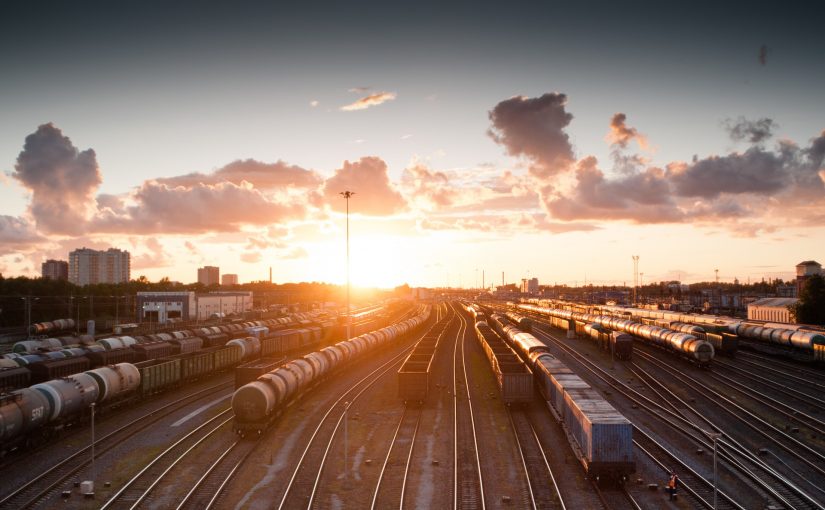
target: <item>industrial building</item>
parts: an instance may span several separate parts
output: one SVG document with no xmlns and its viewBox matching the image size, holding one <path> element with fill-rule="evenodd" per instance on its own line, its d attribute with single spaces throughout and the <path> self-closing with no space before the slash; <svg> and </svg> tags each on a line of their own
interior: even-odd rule
<svg viewBox="0 0 825 510">
<path fill-rule="evenodd" d="M 85 285 L 101 283 L 124 283 L 130 281 L 130 252 L 113 248 L 103 251 L 88 249 L 86 247 L 69 252 L 68 273 L 68 280 L 77 285 Z"/>
<path fill-rule="evenodd" d="M 804 287 L 806 280 L 814 275 L 822 275 L 823 273 L 821 264 L 813 260 L 803 261 L 796 265 L 796 285 L 797 295 L 799 295 Z"/>
<path fill-rule="evenodd" d="M 253 295 L 252 291 L 236 292 L 224 292 L 198 293 L 191 291 L 181 291 L 177 292 L 138 292 L 136 300 L 137 322 L 150 322 L 165 323 L 171 320 L 201 320 L 216 316 L 224 317 L 234 315 L 239 315 L 252 309 L 253 301 Z"/>
<path fill-rule="evenodd" d="M 69 276 L 69 265 L 67 261 L 50 259 L 41 264 L 41 277 L 56 280 L 68 280 Z"/>
<path fill-rule="evenodd" d="M 539 290 L 539 282 L 538 278 L 534 278 L 528 279 L 524 278 L 526 279 L 522 279 L 521 288 L 521 293 L 532 294 L 538 294 Z"/>
<path fill-rule="evenodd" d="M 748 304 L 747 308 L 748 320 L 758 320 L 779 323 L 795 323 L 795 320 L 789 308 L 799 300 L 795 298 L 764 298 Z"/>
<path fill-rule="evenodd" d="M 225 286 L 234 285 L 238 285 L 238 274 L 225 274 L 221 276 L 221 285 Z"/>
<path fill-rule="evenodd" d="M 204 285 L 218 285 L 220 282 L 220 272 L 219 267 L 213 266 L 205 266 L 198 269 L 198 282 Z"/>
</svg>

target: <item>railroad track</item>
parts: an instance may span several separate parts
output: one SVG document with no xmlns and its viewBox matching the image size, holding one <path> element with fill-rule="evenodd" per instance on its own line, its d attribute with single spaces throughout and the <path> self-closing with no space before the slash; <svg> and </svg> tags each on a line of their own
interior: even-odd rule
<svg viewBox="0 0 825 510">
<path fill-rule="evenodd" d="M 392 369 L 396 369 L 414 347 L 412 344 L 361 379 L 339 397 L 325 413 L 312 434 L 297 463 L 278 506 L 279 510 L 287 507 L 292 508 L 305 505 L 310 509 L 314 503 L 323 471 L 336 438 L 350 406 L 359 400 L 362 395 Z M 349 467 L 345 465 L 344 471 L 346 476 Z M 422 338 L 427 334 L 428 330 L 418 338 Z M 321 438 L 329 438 L 322 442 Z M 438 324 L 436 322 L 430 329 Z"/>
<path fill-rule="evenodd" d="M 775 357 L 767 356 L 750 351 L 738 351 L 734 360 L 744 362 L 753 365 L 757 365 L 761 369 L 763 368 L 780 374 L 789 376 L 793 378 L 797 378 L 801 375 L 809 378 L 813 378 L 819 380 L 818 386 L 825 386 L 825 371 L 819 370 L 814 370 L 797 363 L 797 364 L 784 361 Z M 804 379 L 803 382 L 811 382 L 811 379 Z M 796 374 L 790 373 L 795 372 Z"/>
<path fill-rule="evenodd" d="M 384 460 L 370 506 L 371 510 L 386 508 L 396 508 L 403 509 L 410 463 L 421 419 L 422 408 L 407 405 L 393 436 L 391 445 Z"/>
<path fill-rule="evenodd" d="M 717 504 L 714 508 L 713 483 L 700 475 L 684 462 L 666 446 L 657 441 L 641 429 L 634 426 L 634 443 L 638 449 L 650 458 L 666 473 L 674 471 L 678 465 L 680 484 L 680 490 L 688 493 L 696 502 L 700 506 L 711 509 L 715 508 L 722 509 L 744 510 L 744 508 L 725 495 L 720 491 L 717 495 Z"/>
<path fill-rule="evenodd" d="M 232 421 L 232 407 L 226 409 L 188 433 L 159 454 L 125 484 L 101 506 L 101 510 L 112 508 L 126 508 L 133 509 L 143 506 L 150 508 L 155 506 L 151 498 L 152 492 L 171 470 L 182 463 L 190 453 Z"/>
<path fill-rule="evenodd" d="M 475 422 L 473 412 L 472 403 L 467 378 L 464 350 L 467 322 L 463 315 L 453 308 L 461 322 L 454 346 L 453 357 L 453 394 L 454 440 L 453 459 L 454 463 L 453 486 L 453 509 L 485 509 L 483 481 L 479 456 Z M 459 357 L 459 343 L 461 350 Z M 456 306 L 451 302 L 452 307 Z"/>
<path fill-rule="evenodd" d="M 607 510 L 642 510 L 642 508 L 626 487 L 616 488 L 602 488 L 594 481 L 592 486 L 603 506 Z"/>
<path fill-rule="evenodd" d="M 532 509 L 566 509 L 564 502 L 552 470 L 550 466 L 539 438 L 524 411 L 518 408 L 509 408 L 509 416 L 515 436 L 527 482 L 528 493 L 525 500 L 530 501 Z"/>
<path fill-rule="evenodd" d="M 6 495 L 0 501 L 0 508 L 33 508 L 52 499 L 62 490 L 62 485 L 71 477 L 91 463 L 91 445 L 82 448 L 52 466 L 48 469 Z M 231 381 L 209 387 L 176 400 L 154 409 L 135 420 L 95 440 L 95 459 L 100 458 L 160 420 L 177 411 L 181 406 L 207 397 L 232 386 Z"/>
<path fill-rule="evenodd" d="M 725 436 L 720 442 L 720 458 L 745 479 L 755 487 L 759 487 L 771 498 L 789 508 L 816 508 L 816 503 L 809 496 L 784 477 L 775 472 L 763 462 L 729 437 Z M 698 447 L 708 450 L 712 449 L 712 443 L 708 438 L 704 429 L 691 421 L 681 414 L 656 402 L 620 381 L 569 346 L 564 342 L 545 332 L 537 331 L 538 335 L 551 341 L 569 354 L 586 369 L 629 399 L 638 406 L 665 423 L 679 433 L 695 443 Z M 719 497 L 735 508 L 744 508 L 723 491 L 719 491 Z M 681 402 L 685 407 L 690 408 L 689 404 Z M 653 460 L 663 464 L 658 458 Z M 701 414 L 693 410 L 700 418 Z M 792 500 L 796 504 L 789 504 Z M 711 430 L 719 430 L 712 427 Z"/>
<path fill-rule="evenodd" d="M 729 362 L 716 359 L 714 363 L 740 375 L 742 377 L 749 380 L 769 387 L 781 394 L 788 396 L 806 404 L 821 409 L 825 409 L 825 399 L 810 394 L 799 390 L 798 387 L 807 388 L 822 386 L 810 381 L 799 378 L 795 378 L 794 386 L 789 386 L 755 373 L 751 370 L 741 367 Z M 755 366 L 760 370 L 765 372 L 772 370 L 759 364 Z M 790 377 L 786 374 L 779 372 L 781 377 Z M 825 392 L 825 386 L 820 391 Z"/>
<path fill-rule="evenodd" d="M 825 456 L 788 434 L 767 423 L 764 419 L 694 378 L 688 375 L 672 369 L 669 365 L 642 351 L 637 351 L 642 357 L 679 380 L 693 388 L 701 388 L 708 400 L 748 428 L 787 452 L 794 458 L 803 463 L 820 476 L 825 476 Z M 740 457 L 740 468 L 744 467 L 743 462 L 747 462 L 749 471 L 753 474 L 755 470 L 761 473 L 761 480 L 775 479 L 778 483 L 772 486 L 781 500 L 795 508 L 817 507 L 821 504 L 797 482 L 807 485 L 820 493 L 820 499 L 824 494 L 816 481 L 808 478 L 783 461 L 782 465 L 791 473 L 782 474 L 761 461 L 755 461 L 749 449 L 727 435 L 722 442 L 723 446 L 734 447 L 726 449 L 726 453 L 730 452 L 736 457 Z M 717 430 L 722 430 L 714 425 Z"/>
<path fill-rule="evenodd" d="M 246 460 L 259 446 L 263 441 L 263 435 L 254 441 L 237 440 L 217 458 L 179 503 L 175 510 L 191 509 L 208 510 L 217 506 L 225 488 Z"/>
<path fill-rule="evenodd" d="M 710 374 L 710 378 L 735 389 L 752 399 L 757 401 L 770 408 L 781 415 L 789 421 L 793 421 L 808 428 L 819 435 L 825 436 L 825 421 L 813 416 L 797 406 L 792 406 L 785 402 L 771 396 L 764 392 L 758 391 L 751 385 L 745 384 L 717 371 Z M 753 378 L 745 377 L 748 381 L 753 381 Z M 786 391 L 781 393 L 787 395 Z"/>
</svg>

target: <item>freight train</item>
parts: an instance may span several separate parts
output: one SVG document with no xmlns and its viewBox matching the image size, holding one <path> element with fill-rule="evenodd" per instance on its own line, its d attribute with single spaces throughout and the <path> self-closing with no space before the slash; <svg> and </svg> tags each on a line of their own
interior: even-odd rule
<svg viewBox="0 0 825 510">
<path fill-rule="evenodd" d="M 32 335 L 49 335 L 64 331 L 70 331 L 74 329 L 76 324 L 74 319 L 68 318 L 66 319 L 60 319 L 53 321 L 31 324 L 29 327 L 29 333 Z"/>
<path fill-rule="evenodd" d="M 608 330 L 597 324 L 585 324 L 582 329 L 584 335 L 594 340 L 601 349 L 609 351 L 614 358 L 627 361 L 632 360 L 633 344 L 633 337 L 629 334 Z"/>
<path fill-rule="evenodd" d="M 425 306 L 412 318 L 354 338 L 343 341 L 289 362 L 283 365 L 236 390 L 232 398 L 232 407 L 235 416 L 233 430 L 240 436 L 259 435 L 291 404 L 307 391 L 323 380 L 332 372 L 371 352 L 398 340 L 404 335 L 417 329 L 430 317 L 430 306 Z"/>
<path fill-rule="evenodd" d="M 166 347 L 154 348 L 160 344 L 173 345 L 172 339 L 201 341 L 181 343 L 188 346 L 203 345 L 201 338 L 185 336 L 186 332 L 162 333 L 171 338 L 169 342 L 150 341 L 146 343 L 136 343 L 140 337 L 114 337 L 101 340 L 91 347 L 110 347 L 107 364 L 94 369 L 62 375 L 58 378 L 27 387 L 32 372 L 28 369 L 25 377 L 19 372 L 37 365 L 12 367 L 4 366 L 16 362 L 11 359 L 0 359 L 0 376 L 9 375 L 15 370 L 21 382 L 22 389 L 0 394 L 0 454 L 22 446 L 41 443 L 68 426 L 81 422 L 87 418 L 88 406 L 93 402 L 99 405 L 98 410 L 105 412 L 108 408 L 135 399 L 141 399 L 194 380 L 210 376 L 262 355 L 272 355 L 316 346 L 322 339 L 321 328 L 317 326 L 311 329 L 292 329 L 278 330 L 263 338 L 245 337 L 231 339 L 221 330 L 225 343 L 193 350 L 170 354 Z M 138 362 L 113 362 L 115 356 L 130 352 L 133 359 L 137 357 L 135 348 L 153 346 L 148 350 L 165 356 Z M 358 324 L 359 330 L 380 321 L 377 315 Z M 95 387 L 86 375 L 107 380 Z M 113 386 L 114 380 L 119 380 L 124 386 Z"/>
<path fill-rule="evenodd" d="M 344 328 L 336 324 L 333 319 L 317 314 L 295 314 L 288 317 L 207 327 L 141 336 L 121 336 L 104 338 L 97 340 L 90 336 L 50 338 L 17 342 L 13 347 L 13 351 L 0 359 L 0 393 L 105 365 L 124 362 L 139 362 L 223 346 L 233 339 L 254 335 L 262 340 L 263 355 L 274 355 L 333 341 L 344 337 Z M 357 335 L 384 325 L 386 318 L 382 307 L 373 307 L 366 313 L 362 313 L 352 327 L 353 334 Z"/>
<path fill-rule="evenodd" d="M 530 304 L 521 303 L 515 306 L 519 309 L 576 323 L 589 324 L 597 324 L 610 330 L 629 334 L 640 340 L 685 358 L 703 367 L 710 366 L 714 356 L 714 346 L 708 341 L 692 335 L 652 325 L 643 324 L 637 321 L 611 316 L 599 315 Z"/>
<path fill-rule="evenodd" d="M 599 392 L 592 388 L 549 352 L 548 347 L 532 335 L 509 324 L 501 314 L 492 314 L 487 322 L 516 351 L 532 370 L 535 382 L 548 406 L 563 425 L 571 439 L 571 444 L 589 477 L 596 480 L 625 481 L 636 469 L 633 452 L 632 424 L 610 404 L 602 398 Z"/>
<path fill-rule="evenodd" d="M 607 305 L 593 305 L 587 307 L 594 313 L 631 317 L 637 320 L 645 319 L 662 320 L 670 322 L 685 323 L 702 327 L 708 333 L 720 335 L 729 342 L 729 347 L 735 349 L 729 335 L 790 350 L 800 351 L 812 356 L 815 361 L 825 362 L 825 331 L 810 325 L 796 325 L 755 321 L 745 321 L 728 317 L 704 314 L 690 314 L 664 310 L 653 310 Z"/>
</svg>

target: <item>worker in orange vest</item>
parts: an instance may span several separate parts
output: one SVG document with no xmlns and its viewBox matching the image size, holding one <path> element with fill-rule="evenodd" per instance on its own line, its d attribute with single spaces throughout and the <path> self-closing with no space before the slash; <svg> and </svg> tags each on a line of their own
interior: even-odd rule
<svg viewBox="0 0 825 510">
<path fill-rule="evenodd" d="M 679 481 L 678 477 L 675 472 L 671 472 L 671 475 L 667 484 L 667 490 L 669 494 L 669 500 L 672 500 L 676 498 L 677 494 L 678 487 Z"/>
</svg>

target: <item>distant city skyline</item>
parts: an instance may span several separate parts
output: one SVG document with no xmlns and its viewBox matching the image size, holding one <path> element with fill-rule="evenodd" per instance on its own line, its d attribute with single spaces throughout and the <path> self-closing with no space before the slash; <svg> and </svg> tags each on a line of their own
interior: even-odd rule
<svg viewBox="0 0 825 510">
<path fill-rule="evenodd" d="M 353 285 L 476 286 L 485 271 L 487 283 L 537 277 L 542 284 L 633 284 L 633 254 L 646 281 L 714 281 L 757 281 L 766 278 L 792 279 L 799 260 L 825 260 L 825 67 L 820 65 L 825 49 L 818 4 L 799 3 L 772 10 L 706 2 L 676 5 L 645 2 L 556 5 L 541 2 L 390 5 L 374 2 L 302 6 L 193 3 L 77 6 L 55 2 L 47 7 L 11 4 L 0 22 L 0 96 L 5 107 L 0 121 L 0 271 L 5 276 L 38 276 L 46 259 L 65 259 L 72 249 L 120 247 L 131 252 L 131 275 L 187 282 L 204 264 L 226 268 L 243 281 L 268 280 L 271 266 L 273 281 L 345 282 L 344 201 L 337 193 L 349 188 Z"/>
</svg>

